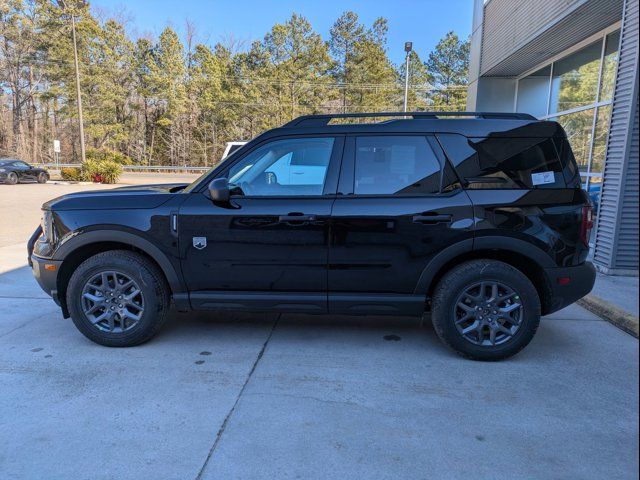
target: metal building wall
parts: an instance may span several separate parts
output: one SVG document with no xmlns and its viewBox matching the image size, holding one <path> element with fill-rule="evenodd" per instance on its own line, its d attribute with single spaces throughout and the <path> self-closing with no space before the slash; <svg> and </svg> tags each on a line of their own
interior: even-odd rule
<svg viewBox="0 0 640 480">
<path fill-rule="evenodd" d="M 605 273 L 616 274 L 638 274 L 639 218 L 640 213 L 638 199 L 640 193 L 639 182 L 638 111 L 639 0 L 625 0 L 621 32 L 619 60 L 608 141 L 594 256 L 594 261 L 599 269 Z"/>
<path fill-rule="evenodd" d="M 533 37 L 543 28 L 553 21 L 563 16 L 576 5 L 585 2 L 582 0 L 489 0 L 484 9 L 483 44 L 481 59 L 481 74 L 485 74 L 490 69 L 508 56 Z"/>
<path fill-rule="evenodd" d="M 483 11 L 482 46 L 480 57 L 480 75 L 486 77 L 518 75 L 556 55 L 561 54 L 568 48 L 620 20 L 621 16 L 623 0 L 490 0 L 485 6 Z"/>
</svg>

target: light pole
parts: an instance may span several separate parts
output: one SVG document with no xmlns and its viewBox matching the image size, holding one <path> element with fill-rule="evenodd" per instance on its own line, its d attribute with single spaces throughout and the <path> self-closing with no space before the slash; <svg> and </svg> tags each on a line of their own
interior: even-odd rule
<svg viewBox="0 0 640 480">
<path fill-rule="evenodd" d="M 76 90 L 77 103 L 79 128 L 81 159 L 84 164 L 86 159 L 84 131 L 83 124 L 83 115 L 81 94 L 79 69 L 76 34 L 74 13 L 71 9 L 71 16 L 72 34 L 74 59 Z M 61 7 L 66 10 L 66 3 L 64 0 L 60 0 Z"/>
<path fill-rule="evenodd" d="M 412 42 L 405 42 L 405 46 L 404 49 L 406 53 L 405 74 L 405 79 L 404 102 L 404 112 L 407 112 L 408 95 L 409 79 L 410 54 L 412 50 Z"/>
</svg>

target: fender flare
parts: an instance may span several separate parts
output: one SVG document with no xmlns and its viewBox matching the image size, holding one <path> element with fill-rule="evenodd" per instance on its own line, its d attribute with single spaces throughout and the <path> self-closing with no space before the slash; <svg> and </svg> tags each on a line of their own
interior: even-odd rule
<svg viewBox="0 0 640 480">
<path fill-rule="evenodd" d="M 79 248 L 95 243 L 106 242 L 116 242 L 131 245 L 147 254 L 157 263 L 164 274 L 174 295 L 185 292 L 185 288 L 181 279 L 173 265 L 169 260 L 164 252 L 152 243 L 139 235 L 124 231 L 114 230 L 93 230 L 86 232 L 77 234 L 61 244 L 55 251 L 54 258 L 62 261 Z"/>
<path fill-rule="evenodd" d="M 484 236 L 471 239 L 467 239 L 454 244 L 446 248 L 436 255 L 426 266 L 421 275 L 413 293 L 426 295 L 434 279 L 440 270 L 449 262 L 462 255 L 476 251 L 487 250 L 499 250 L 513 252 L 527 258 L 544 269 L 558 267 L 549 255 L 537 246 L 529 242 L 514 237 L 494 236 Z"/>
</svg>

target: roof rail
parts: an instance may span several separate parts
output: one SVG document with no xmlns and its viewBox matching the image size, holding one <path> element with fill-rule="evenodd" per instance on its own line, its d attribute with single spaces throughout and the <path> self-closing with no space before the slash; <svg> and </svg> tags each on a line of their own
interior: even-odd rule
<svg viewBox="0 0 640 480">
<path fill-rule="evenodd" d="M 285 124 L 282 128 L 289 128 L 303 126 L 327 126 L 332 119 L 347 118 L 389 117 L 410 117 L 414 119 L 436 119 L 449 116 L 452 117 L 459 116 L 489 119 L 508 119 L 531 120 L 538 120 L 530 114 L 520 113 L 484 112 L 420 111 L 422 112 L 382 112 L 360 113 L 328 114 L 308 115 L 300 116 Z"/>
</svg>

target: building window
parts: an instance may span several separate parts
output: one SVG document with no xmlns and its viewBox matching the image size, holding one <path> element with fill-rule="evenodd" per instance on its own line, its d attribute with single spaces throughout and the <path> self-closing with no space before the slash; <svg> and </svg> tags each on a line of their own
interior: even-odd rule
<svg viewBox="0 0 640 480">
<path fill-rule="evenodd" d="M 611 32 L 611 28 L 601 34 L 601 38 L 593 43 L 567 56 L 547 65 L 543 66 L 533 73 L 518 80 L 515 107 L 517 112 L 530 113 L 541 119 L 548 119 L 558 121 L 566 131 L 579 167 L 585 189 L 598 189 L 602 178 L 613 96 L 620 38 L 619 30 Z"/>
<path fill-rule="evenodd" d="M 594 114 L 594 109 L 589 109 L 564 115 L 549 119 L 559 122 L 565 130 L 576 160 L 581 172 L 586 172 L 589 164 L 589 158 L 591 147 L 591 138 Z"/>
<path fill-rule="evenodd" d="M 602 41 L 589 46 L 565 58 L 554 63 L 549 110 L 550 113 L 560 112 L 591 104 L 596 101 L 602 46 Z"/>
<path fill-rule="evenodd" d="M 618 31 L 611 34 L 606 37 L 606 44 L 603 62 L 600 96 L 599 101 L 611 101 L 613 97 L 613 93 L 615 81 L 616 68 L 618 60 L 618 47 L 620 40 L 620 33 Z"/>
<path fill-rule="evenodd" d="M 548 94 L 551 71 L 551 67 L 547 66 L 520 80 L 518 84 L 518 90 L 516 111 L 519 112 L 529 113 L 537 117 L 545 116 L 547 112 L 547 107 L 546 103 L 539 100 L 542 98 L 546 98 Z"/>
</svg>

